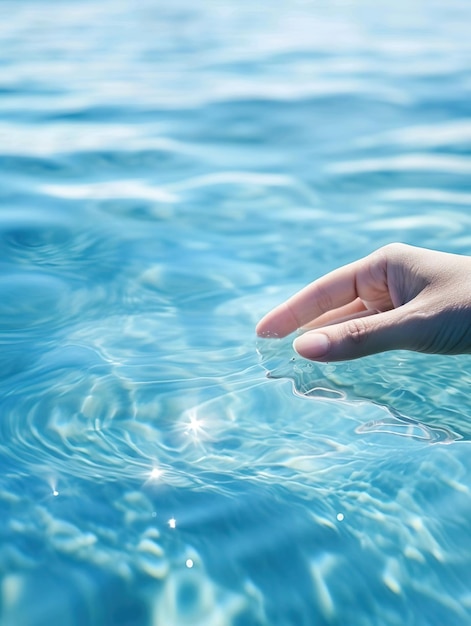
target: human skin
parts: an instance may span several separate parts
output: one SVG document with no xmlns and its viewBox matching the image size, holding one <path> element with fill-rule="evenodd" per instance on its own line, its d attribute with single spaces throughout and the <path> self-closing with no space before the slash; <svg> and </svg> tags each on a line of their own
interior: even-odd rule
<svg viewBox="0 0 471 626">
<path fill-rule="evenodd" d="M 316 280 L 265 315 L 255 329 L 260 337 L 283 337 L 298 329 L 305 331 L 294 340 L 294 349 L 303 357 L 321 362 L 349 360 L 385 351 L 398 349 L 441 354 L 458 354 L 471 353 L 471 257 L 421 248 L 400 243 L 393 243 L 382 247 L 365 257 L 335 270 Z"/>
</svg>

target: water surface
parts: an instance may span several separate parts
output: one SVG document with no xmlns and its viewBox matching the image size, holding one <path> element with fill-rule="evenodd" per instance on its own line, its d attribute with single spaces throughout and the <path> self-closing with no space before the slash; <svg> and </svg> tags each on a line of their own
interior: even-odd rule
<svg viewBox="0 0 471 626">
<path fill-rule="evenodd" d="M 315 624 L 446 626 L 471 624 L 470 473 L 469 443 L 471 439 L 470 356 L 442 357 L 393 352 L 350 363 L 320 365 L 301 360 L 293 352 L 290 341 L 256 340 L 254 326 L 263 313 L 312 279 L 393 240 L 464 254 L 471 254 L 471 84 L 469 76 L 471 7 L 468 2 L 292 2 L 283 7 L 263 2 L 161 3 L 21 1 L 0 3 L 0 340 L 1 344 L 0 617 L 1 626 L 109 626 L 311 626 Z"/>
</svg>

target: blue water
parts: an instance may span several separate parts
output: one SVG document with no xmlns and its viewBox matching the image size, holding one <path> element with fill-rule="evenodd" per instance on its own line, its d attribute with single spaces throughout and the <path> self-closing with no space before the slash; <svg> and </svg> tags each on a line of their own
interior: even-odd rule
<svg viewBox="0 0 471 626">
<path fill-rule="evenodd" d="M 394 240 L 471 255 L 471 4 L 467 1 L 265 1 L 77 2 L 5 0 L 0 3 L 0 459 L 0 626 L 345 626 L 465 626 L 471 623 L 471 436 L 471 356 L 442 357 L 392 352 L 349 363 L 319 365 L 298 359 L 288 340 L 256 340 L 254 326 L 263 313 L 314 278 Z"/>
</svg>

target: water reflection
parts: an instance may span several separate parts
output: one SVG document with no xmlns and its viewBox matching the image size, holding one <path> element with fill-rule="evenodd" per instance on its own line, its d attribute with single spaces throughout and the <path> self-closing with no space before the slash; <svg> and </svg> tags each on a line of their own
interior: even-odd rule
<svg viewBox="0 0 471 626">
<path fill-rule="evenodd" d="M 0 2 L 0 236 L 2 267 L 0 282 L 0 459 L 0 622 L 24 626 L 183 625 L 278 626 L 346 623 L 426 626 L 469 622 L 469 370 L 467 357 L 443 359 L 394 353 L 352 364 L 318 366 L 299 360 L 286 342 L 264 343 L 255 354 L 253 327 L 261 314 L 311 279 L 392 239 L 469 253 L 469 5 L 455 0 L 422 6 L 401 2 L 379 8 L 377 2 L 288 3 L 159 3 L 146 0 L 130 9 L 125 3 L 14 3 Z"/>
<path fill-rule="evenodd" d="M 434 443 L 450 443 L 464 438 L 469 440 L 470 436 L 465 402 L 463 414 L 456 402 L 457 397 L 465 397 L 468 382 L 466 373 L 461 374 L 461 362 L 467 358 L 434 357 L 400 352 L 372 356 L 359 361 L 333 365 L 310 362 L 299 357 L 292 348 L 292 336 L 281 340 L 259 340 L 258 347 L 262 364 L 266 369 L 268 378 L 292 380 L 294 392 L 310 399 L 326 399 L 350 402 L 369 402 L 384 408 L 389 414 L 379 419 L 367 420 L 356 428 L 356 433 L 382 432 L 420 439 Z M 442 380 L 454 371 L 453 380 L 447 379 L 446 388 L 442 387 Z"/>
</svg>

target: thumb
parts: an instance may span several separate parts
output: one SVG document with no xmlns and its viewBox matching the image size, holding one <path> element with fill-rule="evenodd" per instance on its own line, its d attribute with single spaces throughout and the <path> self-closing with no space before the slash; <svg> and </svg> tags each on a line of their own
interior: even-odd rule
<svg viewBox="0 0 471 626">
<path fill-rule="evenodd" d="M 403 349 L 418 350 L 421 337 L 424 333 L 424 329 L 419 317 L 405 305 L 389 311 L 358 317 L 307 332 L 294 340 L 293 347 L 300 356 L 312 360 L 327 362 L 332 361 L 350 360 L 377 353 L 395 349 Z"/>
</svg>

